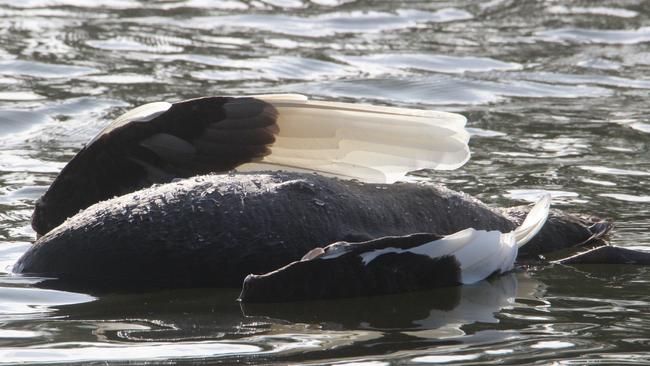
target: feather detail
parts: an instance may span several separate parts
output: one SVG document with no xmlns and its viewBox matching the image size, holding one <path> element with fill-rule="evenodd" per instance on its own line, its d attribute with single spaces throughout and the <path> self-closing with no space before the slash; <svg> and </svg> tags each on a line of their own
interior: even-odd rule
<svg viewBox="0 0 650 366">
<path fill-rule="evenodd" d="M 311 101 L 305 96 L 294 94 L 276 94 L 253 97 L 205 97 L 173 103 L 160 102 L 143 105 L 121 115 L 100 132 L 69 162 L 36 205 L 31 226 L 40 234 L 44 234 L 82 209 L 102 200 L 175 179 L 210 173 L 222 173 L 237 169 L 244 171 L 259 170 L 280 170 L 318 172 L 324 175 L 375 183 L 393 182 L 402 178 L 410 171 L 421 169 L 455 169 L 469 160 L 468 135 L 464 128 L 465 118 L 457 114 L 420 110 L 331 102 Z"/>
<path fill-rule="evenodd" d="M 545 222 L 549 212 L 550 196 L 545 194 L 531 210 L 521 226 L 508 233 L 493 230 L 489 231 L 470 228 L 445 236 L 428 233 L 420 233 L 402 236 L 387 236 L 360 243 L 336 242 L 324 248 L 314 248 L 300 260 L 271 272 L 259 275 L 250 275 L 244 280 L 240 300 L 246 302 L 265 302 L 331 298 L 396 293 L 463 284 L 474 284 L 496 274 L 502 274 L 513 269 L 519 247 L 535 236 Z"/>
<path fill-rule="evenodd" d="M 460 282 L 464 284 L 471 284 L 482 280 L 496 273 L 504 273 L 512 269 L 518 253 L 518 248 L 522 246 L 535 236 L 545 223 L 549 212 L 551 197 L 547 194 L 542 197 L 531 210 L 521 226 L 509 233 L 503 233 L 499 231 L 478 230 L 469 228 L 444 237 L 440 239 L 406 249 L 389 246 L 383 248 L 370 250 L 359 254 L 364 265 L 366 266 L 379 257 L 386 254 L 393 254 L 410 253 L 428 257 L 432 259 L 453 256 L 460 266 Z M 324 251 L 321 257 L 323 259 L 331 259 L 342 255 L 344 251 L 353 250 L 351 245 L 349 249 L 339 245 Z"/>
<path fill-rule="evenodd" d="M 374 183 L 392 183 L 404 177 L 408 172 L 421 169 L 435 169 L 444 170 L 455 169 L 463 165 L 470 157 L 468 144 L 469 135 L 465 128 L 466 119 L 458 114 L 442 112 L 335 102 L 311 101 L 305 96 L 293 94 L 253 96 L 274 106 L 278 113 L 277 122 L 279 130 L 275 137 L 275 141 L 270 147 L 270 153 L 257 161 L 239 166 L 238 171 L 272 170 L 314 171 L 325 175 Z"/>
<path fill-rule="evenodd" d="M 545 223 L 549 214 L 551 199 L 551 194 L 545 193 L 530 211 L 524 221 L 513 233 L 518 247 L 521 247 L 530 241 L 541 229 Z"/>
<path fill-rule="evenodd" d="M 90 140 L 87 145 L 94 143 L 98 139 L 114 130 L 133 122 L 147 122 L 152 120 L 169 110 L 173 104 L 166 102 L 153 102 L 135 108 L 121 115 L 113 121 Z"/>
<path fill-rule="evenodd" d="M 536 235 L 545 223 L 549 213 L 551 198 L 547 193 L 535 204 L 522 224 L 512 232 L 504 233 L 497 231 L 491 231 L 467 229 L 442 239 L 446 240 L 464 232 L 465 241 L 452 253 L 461 265 L 461 282 L 465 284 L 475 283 L 486 278 L 495 273 L 503 273 L 512 270 L 519 248 L 525 244 Z"/>
</svg>

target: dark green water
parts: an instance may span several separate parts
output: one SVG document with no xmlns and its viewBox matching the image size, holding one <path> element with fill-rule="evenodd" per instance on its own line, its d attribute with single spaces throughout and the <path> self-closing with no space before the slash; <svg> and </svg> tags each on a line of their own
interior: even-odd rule
<svg viewBox="0 0 650 366">
<path fill-rule="evenodd" d="M 611 240 L 616 245 L 650 250 L 650 104 L 650 3 L 642 1 L 517 1 L 453 2 L 312 0 L 256 1 L 0 0 L 0 363 L 159 363 L 163 361 L 206 363 L 382 365 L 396 363 L 485 364 L 650 364 L 650 268 L 630 266 L 536 267 L 474 286 L 390 297 L 241 308 L 235 301 L 237 290 L 194 290 L 94 297 L 33 287 L 39 279 L 12 276 L 8 269 L 34 238 L 29 222 L 33 204 L 68 159 L 104 125 L 128 108 L 151 101 L 184 99 L 204 95 L 300 92 L 312 97 L 454 111 L 467 115 L 472 133 L 472 160 L 459 171 L 432 173 L 429 179 L 472 194 L 493 205 L 519 205 L 545 189 L 554 195 L 554 206 L 573 212 L 613 218 L 618 223 Z"/>
</svg>

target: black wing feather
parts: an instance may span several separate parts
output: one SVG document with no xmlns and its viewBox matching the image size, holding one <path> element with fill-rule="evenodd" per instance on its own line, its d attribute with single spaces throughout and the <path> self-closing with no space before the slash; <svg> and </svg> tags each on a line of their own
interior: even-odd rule
<svg viewBox="0 0 650 366">
<path fill-rule="evenodd" d="M 148 121 L 132 121 L 125 123 L 111 124 L 78 153 L 64 168 L 41 199 L 37 203 L 31 225 L 39 234 L 43 234 L 62 223 L 66 218 L 99 201 L 138 190 L 156 183 L 164 183 L 175 179 L 213 172 L 221 172 L 231 170 L 242 164 L 258 160 L 270 153 L 269 146 L 273 143 L 278 132 L 276 108 L 264 101 L 248 97 L 205 97 L 175 103 L 167 110 Z"/>
</svg>

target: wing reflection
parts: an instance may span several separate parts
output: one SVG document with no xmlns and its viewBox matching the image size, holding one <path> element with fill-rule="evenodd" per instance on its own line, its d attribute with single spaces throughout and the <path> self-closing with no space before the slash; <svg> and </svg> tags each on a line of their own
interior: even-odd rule
<svg viewBox="0 0 650 366">
<path fill-rule="evenodd" d="M 514 305 L 516 299 L 538 300 L 545 287 L 542 283 L 530 278 L 524 273 L 512 273 L 472 285 L 396 295 L 323 301 L 263 304 L 237 304 L 237 290 L 205 289 L 166 291 L 151 293 L 106 295 L 93 302 L 64 306 L 56 313 L 67 317 L 67 325 L 73 328 L 93 328 L 93 337 L 100 341 L 157 341 L 236 340 L 256 343 L 269 338 L 295 341 L 306 337 L 313 340 L 320 335 L 326 338 L 345 338 L 348 343 L 362 342 L 368 338 L 387 337 L 437 339 L 441 340 L 463 336 L 468 331 L 466 327 L 474 323 L 499 323 L 499 311 Z"/>
<path fill-rule="evenodd" d="M 261 304 L 241 304 L 242 311 L 249 320 L 267 321 L 273 323 L 294 323 L 321 324 L 324 328 L 341 329 L 394 330 L 411 331 L 437 329 L 449 326 L 456 328 L 477 322 L 495 323 L 499 320 L 495 316 L 502 308 L 512 305 L 517 297 L 530 298 L 542 291 L 543 285 L 521 273 L 511 273 L 471 285 L 443 288 L 427 291 L 395 295 L 336 300 L 305 302 Z M 518 286 L 519 281 L 523 282 L 523 286 Z"/>
</svg>

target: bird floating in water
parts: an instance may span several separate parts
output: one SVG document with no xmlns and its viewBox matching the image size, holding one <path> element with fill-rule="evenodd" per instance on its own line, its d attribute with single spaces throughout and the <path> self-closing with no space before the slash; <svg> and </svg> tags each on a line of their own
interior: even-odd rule
<svg viewBox="0 0 650 366">
<path fill-rule="evenodd" d="M 13 271 L 52 277 L 69 287 L 110 288 L 238 286 L 248 273 L 263 274 L 305 256 L 303 260 L 290 266 L 313 265 L 351 256 L 361 260 L 343 265 L 342 271 L 374 270 L 389 257 L 400 258 L 393 265 L 414 254 L 429 265 L 428 272 L 417 272 L 396 286 L 388 277 L 365 290 L 350 288 L 301 297 L 323 297 L 323 293 L 357 296 L 473 282 L 510 270 L 519 252 L 533 255 L 602 238 L 611 228 L 611 223 L 554 212 L 546 226 L 550 197 L 544 196 L 524 221 L 526 209 L 505 211 L 494 210 L 466 195 L 425 184 L 393 184 L 415 169 L 457 169 L 470 158 L 465 117 L 452 113 L 310 100 L 302 95 L 278 94 L 243 97 L 206 97 L 174 103 L 161 102 L 144 105 L 122 115 L 106 127 L 67 164 L 35 206 L 32 225 L 41 238 L 17 262 Z M 361 244 L 334 244 L 323 249 L 316 249 L 342 240 Z M 242 299 L 265 300 L 242 292 Z M 297 272 L 281 269 L 282 276 Z"/>
</svg>

